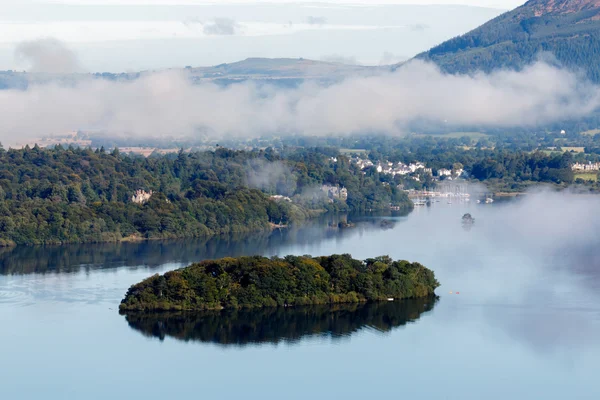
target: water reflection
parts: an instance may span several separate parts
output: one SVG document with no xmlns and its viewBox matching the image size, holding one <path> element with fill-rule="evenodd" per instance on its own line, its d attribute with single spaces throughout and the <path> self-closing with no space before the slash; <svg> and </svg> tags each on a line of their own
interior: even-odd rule
<svg viewBox="0 0 600 400">
<path fill-rule="evenodd" d="M 290 308 L 281 308 L 254 310 L 230 310 L 195 313 L 130 313 L 125 315 L 130 327 L 146 336 L 159 338 L 162 342 L 167 336 L 180 340 L 213 343 L 225 346 L 269 343 L 276 344 L 281 342 L 294 343 L 303 338 L 314 336 L 329 337 L 333 340 L 338 340 L 368 328 L 384 333 L 418 320 L 422 314 L 431 311 L 438 299 L 432 298 L 406 300 L 386 303 L 360 304 Z"/>
<path fill-rule="evenodd" d="M 392 229 L 399 217 L 407 214 L 386 213 L 375 219 L 369 216 L 328 215 L 301 227 L 256 233 L 249 235 L 231 235 L 205 239 L 193 239 L 173 241 L 154 241 L 135 243 L 88 244 L 57 246 L 19 246 L 12 248 L 0 248 L 0 275 L 12 275 L 38 273 L 68 273 L 99 269 L 123 267 L 122 266 L 156 268 L 168 263 L 190 264 L 201 260 L 229 256 L 253 255 L 274 252 L 286 245 L 308 246 L 327 240 L 347 238 L 353 235 L 361 235 L 370 231 Z M 338 228 L 341 221 L 354 223 L 352 228 Z"/>
</svg>

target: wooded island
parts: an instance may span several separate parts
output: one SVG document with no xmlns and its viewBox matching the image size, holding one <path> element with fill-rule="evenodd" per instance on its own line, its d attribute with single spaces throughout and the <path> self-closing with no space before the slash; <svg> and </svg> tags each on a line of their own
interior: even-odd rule
<svg viewBox="0 0 600 400">
<path fill-rule="evenodd" d="M 201 310 L 211 309 L 273 307 L 382 301 L 432 296 L 439 285 L 432 271 L 420 264 L 406 261 L 393 261 L 388 255 L 360 261 L 346 254 L 321 257 L 300 256 L 288 256 L 284 258 L 244 257 L 205 261 L 161 275 L 155 275 L 131 287 L 120 305 L 120 311 Z"/>
</svg>

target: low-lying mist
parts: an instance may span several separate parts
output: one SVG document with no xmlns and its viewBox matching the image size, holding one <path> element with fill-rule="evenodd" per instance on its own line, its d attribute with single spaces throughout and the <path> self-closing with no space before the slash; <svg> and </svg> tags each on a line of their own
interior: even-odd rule
<svg viewBox="0 0 600 400">
<path fill-rule="evenodd" d="M 436 291 L 442 298 L 437 308 L 445 309 L 437 316 L 445 321 L 444 328 L 450 330 L 455 326 L 475 324 L 476 329 L 489 329 L 488 335 L 495 338 L 506 336 L 517 339 L 536 351 L 548 353 L 564 349 L 584 348 L 587 344 L 596 343 L 599 331 L 600 246 L 600 216 L 597 211 L 600 207 L 600 196 L 582 194 L 569 190 L 559 192 L 548 189 L 534 189 L 522 198 L 504 201 L 498 200 L 492 204 L 458 203 L 448 204 L 444 201 L 425 207 L 416 208 L 408 217 L 393 219 L 396 223 L 394 229 L 387 231 L 354 232 L 354 237 L 342 243 L 323 241 L 316 252 L 313 248 L 302 248 L 298 253 L 308 252 L 325 254 L 348 251 L 355 257 L 362 259 L 388 253 L 392 258 L 419 261 L 434 271 L 442 286 Z M 464 229 L 460 218 L 466 213 L 471 213 L 476 220 L 471 229 Z M 486 324 L 481 325 L 481 318 L 485 318 Z"/>
<path fill-rule="evenodd" d="M 76 130 L 101 130 L 112 134 L 146 137 L 171 136 L 250 137 L 271 134 L 340 135 L 361 132 L 404 134 L 412 123 L 425 121 L 445 126 L 532 127 L 586 116 L 600 107 L 600 89 L 576 74 L 542 62 L 534 64 L 520 71 L 500 71 L 488 74 L 450 75 L 441 72 L 435 65 L 413 61 L 395 71 L 374 76 L 348 77 L 341 82 L 327 86 L 308 81 L 293 90 L 248 81 L 223 87 L 209 81 L 193 84 L 184 71 L 176 70 L 143 74 L 139 79 L 119 82 L 91 78 L 77 80 L 72 84 L 47 83 L 31 84 L 27 90 L 0 90 L 0 140 L 7 142 Z M 78 63 L 70 56 L 66 66 L 32 44 L 28 44 L 27 53 L 35 70 L 67 68 Z"/>
</svg>

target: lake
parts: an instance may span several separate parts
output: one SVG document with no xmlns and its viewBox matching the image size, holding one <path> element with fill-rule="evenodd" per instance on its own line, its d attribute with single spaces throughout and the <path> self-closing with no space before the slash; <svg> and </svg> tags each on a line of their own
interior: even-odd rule
<svg viewBox="0 0 600 400">
<path fill-rule="evenodd" d="M 600 351 L 600 233 L 599 197 L 542 192 L 522 199 L 488 205 L 435 203 L 405 216 L 390 215 L 350 216 L 355 228 L 341 229 L 328 227 L 338 217 L 329 217 L 300 228 L 246 236 L 204 240 L 4 249 L 0 250 L 0 398 L 5 399 L 173 399 L 185 398 L 266 399 L 358 399 L 383 398 L 435 399 L 600 399 L 600 386 L 595 382 Z M 378 304 L 193 314 L 178 313 L 119 316 L 118 305 L 129 286 L 155 273 L 162 273 L 202 259 L 249 254 L 272 255 L 322 255 L 347 252 L 360 259 L 387 254 L 394 258 L 417 261 L 434 270 L 441 285 L 438 298 Z M 471 227 L 461 225 L 461 217 L 469 211 L 476 220 Z"/>
</svg>

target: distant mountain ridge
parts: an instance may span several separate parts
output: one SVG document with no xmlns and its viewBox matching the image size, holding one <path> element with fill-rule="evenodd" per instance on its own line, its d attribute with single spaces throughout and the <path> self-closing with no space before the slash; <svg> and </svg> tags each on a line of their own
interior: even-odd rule
<svg viewBox="0 0 600 400">
<path fill-rule="evenodd" d="M 312 60 L 301 58 L 250 58 L 237 62 L 208 67 L 188 68 L 192 74 L 206 79 L 227 77 L 231 79 L 242 79 L 251 77 L 255 79 L 260 77 L 273 79 L 284 78 L 303 78 L 301 79 L 329 77 L 338 75 L 359 74 L 366 73 L 379 70 L 382 67 L 373 67 Z"/>
<path fill-rule="evenodd" d="M 545 59 L 555 59 L 560 65 L 576 70 L 582 70 L 593 82 L 600 82 L 600 0 L 530 0 L 525 4 L 496 18 L 468 33 L 445 42 L 418 56 L 415 58 L 434 62 L 439 65 L 443 71 L 451 73 L 469 73 L 479 70 L 487 72 L 503 68 L 519 69 L 535 61 L 544 55 Z"/>
<path fill-rule="evenodd" d="M 172 70 L 186 70 L 193 82 L 212 82 L 223 85 L 250 80 L 259 82 L 264 81 L 280 86 L 294 86 L 306 80 L 314 80 L 326 83 L 335 82 L 349 76 L 367 76 L 382 71 L 386 71 L 389 67 L 353 65 L 333 62 L 318 61 L 301 58 L 250 58 L 236 62 L 207 67 L 191 67 L 171 69 Z M 64 74 L 31 73 L 11 71 L 0 71 L 0 90 L 7 89 L 26 89 L 30 84 L 52 82 L 72 83 L 85 79 L 91 78 L 115 81 L 128 81 L 136 79 L 147 74 L 166 70 L 145 71 L 130 73 L 86 73 Z"/>
</svg>

